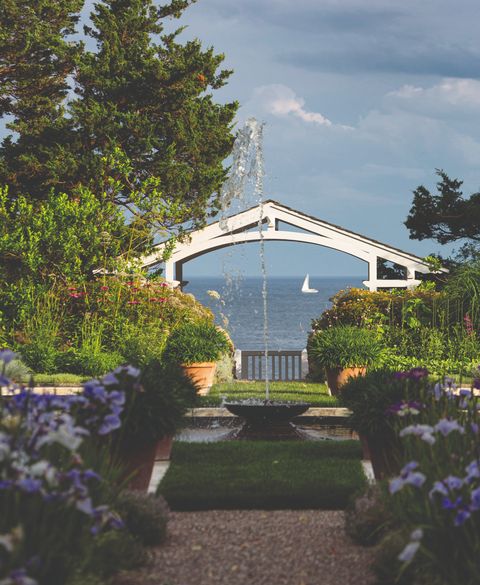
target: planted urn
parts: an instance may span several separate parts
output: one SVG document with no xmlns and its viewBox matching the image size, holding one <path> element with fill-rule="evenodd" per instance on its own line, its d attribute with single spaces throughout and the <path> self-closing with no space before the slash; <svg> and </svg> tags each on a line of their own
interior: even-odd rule
<svg viewBox="0 0 480 585">
<path fill-rule="evenodd" d="M 201 322 L 185 323 L 175 328 L 168 338 L 164 354 L 167 360 L 177 363 L 183 368 L 186 374 L 196 385 L 198 394 L 207 395 L 212 385 L 216 368 L 216 362 L 225 354 L 232 350 L 231 341 L 223 330 L 209 321 L 199 321 Z"/>
<path fill-rule="evenodd" d="M 350 378 L 365 375 L 367 367 L 380 358 L 382 348 L 376 332 L 368 329 L 350 326 L 338 326 L 314 332 L 310 337 L 308 344 L 308 355 L 310 364 L 317 368 L 324 368 L 326 373 L 328 387 L 333 395 L 338 395 L 341 388 Z"/>
</svg>

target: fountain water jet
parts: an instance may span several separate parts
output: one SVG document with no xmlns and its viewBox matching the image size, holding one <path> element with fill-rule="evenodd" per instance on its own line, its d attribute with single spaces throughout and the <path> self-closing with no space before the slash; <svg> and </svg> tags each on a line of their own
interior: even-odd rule
<svg viewBox="0 0 480 585">
<path fill-rule="evenodd" d="M 221 195 L 221 218 L 219 224 L 223 232 L 233 234 L 233 226 L 229 225 L 227 213 L 235 203 L 245 205 L 251 202 L 248 197 L 249 185 L 253 185 L 253 205 L 258 205 L 259 209 L 258 227 L 260 238 L 260 258 L 262 278 L 263 324 L 263 334 L 265 365 L 265 400 L 261 401 L 252 399 L 235 402 L 228 402 L 223 405 L 232 413 L 244 418 L 246 422 L 237 435 L 237 438 L 261 439 L 278 438 L 303 438 L 296 430 L 290 420 L 306 411 L 309 407 L 309 403 L 275 402 L 270 400 L 270 384 L 268 366 L 268 329 L 267 276 L 263 227 L 266 220 L 264 213 L 263 183 L 264 177 L 263 146 L 263 125 L 251 117 L 239 132 L 235 141 L 232 155 L 233 161 L 231 173 L 223 188 Z"/>
</svg>

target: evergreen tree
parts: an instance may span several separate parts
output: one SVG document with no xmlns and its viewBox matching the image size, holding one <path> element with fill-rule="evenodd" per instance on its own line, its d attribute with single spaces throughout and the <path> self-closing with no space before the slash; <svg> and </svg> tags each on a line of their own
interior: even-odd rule
<svg viewBox="0 0 480 585">
<path fill-rule="evenodd" d="M 414 192 L 414 196 L 411 208 L 405 224 L 410 231 L 410 238 L 419 240 L 433 239 L 443 244 L 461 241 L 465 242 L 460 251 L 460 258 L 464 259 L 478 256 L 480 244 L 480 193 L 474 193 L 468 198 L 463 197 L 461 189 L 462 181 L 450 178 L 443 170 L 436 170 L 440 180 L 437 184 L 437 194 L 433 194 L 425 186 L 419 186 Z"/>
<path fill-rule="evenodd" d="M 69 37 L 75 29 L 84 0 L 3 0 L 0 4 L 0 118 L 7 122 L 7 128 L 13 133 L 4 138 L 0 151 L 0 184 L 8 185 L 10 197 L 22 193 L 31 193 L 37 198 L 45 198 L 51 187 L 62 182 L 65 170 L 75 167 L 76 158 L 69 145 L 70 121 L 65 115 L 64 103 L 69 89 L 68 78 L 73 72 L 76 59 L 82 47 L 80 43 L 71 41 Z"/>
<path fill-rule="evenodd" d="M 231 124 L 237 108 L 235 103 L 221 105 L 214 103 L 208 88 L 219 89 L 231 72 L 217 70 L 223 59 L 223 55 L 215 55 L 213 49 L 203 50 L 198 40 L 181 44 L 176 41 L 183 28 L 169 34 L 164 33 L 163 18 L 178 17 L 191 2 L 178 0 L 158 9 L 151 0 L 104 0 L 96 5 L 92 18 L 93 26 L 85 29 L 86 34 L 97 42 L 97 51 L 83 54 L 76 80 L 78 98 L 72 105 L 72 113 L 76 123 L 81 159 L 77 180 L 90 178 L 95 191 L 109 190 L 112 175 L 122 183 L 114 191 L 118 197 L 116 201 L 142 220 L 167 228 L 192 219 L 195 226 L 203 224 L 209 204 L 216 206 L 211 194 L 217 193 L 226 176 L 222 163 L 230 152 L 233 142 Z M 128 164 L 118 167 L 119 156 Z"/>
<path fill-rule="evenodd" d="M 232 123 L 237 103 L 215 104 L 211 91 L 224 85 L 231 72 L 218 70 L 223 58 L 211 49 L 203 50 L 198 39 L 182 44 L 177 40 L 182 28 L 170 34 L 164 33 L 164 18 L 179 18 L 193 0 L 172 0 L 165 6 L 157 6 L 153 0 L 99 0 L 91 16 L 92 26 L 84 28 L 86 36 L 96 42 L 96 50 L 88 51 L 84 44 L 68 40 L 75 28 L 83 0 L 3 0 L 0 10 L 0 117 L 14 117 L 7 127 L 14 133 L 3 141 L 0 151 L 0 184 L 8 185 L 10 198 L 27 193 L 36 200 L 44 200 L 50 191 L 68 193 L 82 185 L 127 210 L 126 219 L 136 231 L 135 239 L 148 241 L 152 226 L 172 232 L 187 221 L 193 226 L 203 225 L 210 210 L 215 210 L 216 194 L 225 178 L 223 163 L 233 144 Z M 74 84 L 75 95 L 69 94 L 68 81 Z"/>
</svg>

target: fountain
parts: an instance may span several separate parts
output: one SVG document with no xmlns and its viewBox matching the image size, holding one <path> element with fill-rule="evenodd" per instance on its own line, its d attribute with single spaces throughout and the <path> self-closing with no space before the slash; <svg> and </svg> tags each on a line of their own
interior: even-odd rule
<svg viewBox="0 0 480 585">
<path fill-rule="evenodd" d="M 248 205 L 248 186 L 253 185 L 253 204 L 259 206 L 258 228 L 260 237 L 260 257 L 262 277 L 263 323 L 263 338 L 265 362 L 265 400 L 250 399 L 242 401 L 227 402 L 223 404 L 228 411 L 244 419 L 244 425 L 236 434 L 236 439 L 298 439 L 303 437 L 291 422 L 293 418 L 302 414 L 309 408 L 310 404 L 299 402 L 279 402 L 270 400 L 270 384 L 268 366 L 268 333 L 267 276 L 265 256 L 265 244 L 263 234 L 263 227 L 266 220 L 264 213 L 263 185 L 264 171 L 262 143 L 263 125 L 251 117 L 239 132 L 234 145 L 232 171 L 222 190 L 221 197 L 221 218 L 219 224 L 224 233 L 233 233 L 233 227 L 229 227 L 227 212 L 235 202 Z"/>
</svg>

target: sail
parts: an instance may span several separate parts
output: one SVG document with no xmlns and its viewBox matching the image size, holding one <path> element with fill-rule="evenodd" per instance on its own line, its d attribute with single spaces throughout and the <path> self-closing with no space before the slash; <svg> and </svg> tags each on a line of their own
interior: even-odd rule
<svg viewBox="0 0 480 585">
<path fill-rule="evenodd" d="M 309 284 L 309 275 L 308 273 L 305 277 L 302 287 L 302 292 L 308 291 L 310 287 Z"/>
<path fill-rule="evenodd" d="M 306 293 L 317 293 L 318 291 L 317 289 L 311 288 L 310 289 L 309 280 L 309 274 L 307 274 L 304 280 L 301 290 L 301 292 Z"/>
</svg>

